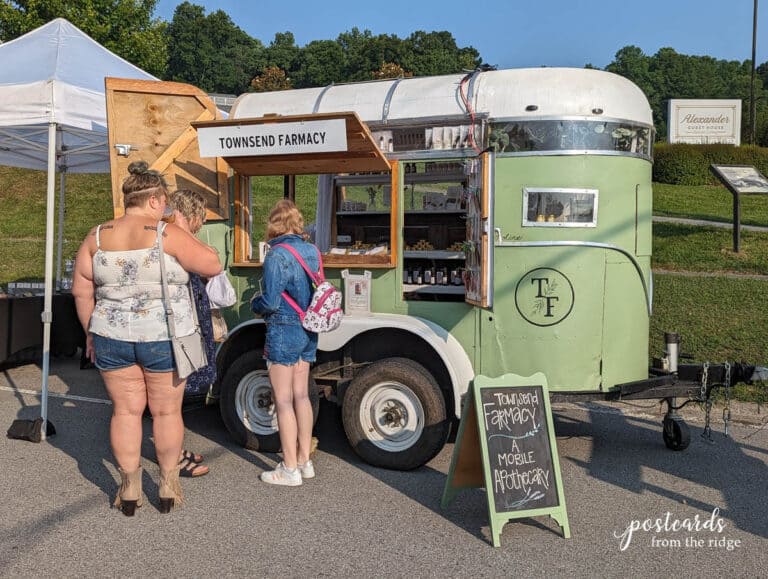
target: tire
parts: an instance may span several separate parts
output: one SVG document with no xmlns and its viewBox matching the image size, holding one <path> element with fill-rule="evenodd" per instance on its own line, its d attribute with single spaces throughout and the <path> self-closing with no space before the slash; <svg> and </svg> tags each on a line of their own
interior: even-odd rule
<svg viewBox="0 0 768 579">
<path fill-rule="evenodd" d="M 445 400 L 434 378 L 419 364 L 406 358 L 389 358 L 373 363 L 355 377 L 347 389 L 343 399 L 342 418 L 346 435 L 353 449 L 363 460 L 372 465 L 397 470 L 410 470 L 421 466 L 437 455 L 446 442 L 450 427 L 446 414 Z"/>
<path fill-rule="evenodd" d="M 663 437 L 666 447 L 674 451 L 681 451 L 686 449 L 690 443 L 690 431 L 687 425 L 682 419 L 678 418 L 665 417 L 663 421 Z"/>
<path fill-rule="evenodd" d="M 222 380 L 220 394 L 220 412 L 224 423 L 232 438 L 239 444 L 249 449 L 265 452 L 280 452 L 280 444 L 277 421 L 272 395 L 272 388 L 269 380 L 265 361 L 262 357 L 262 351 L 248 351 L 236 359 L 226 372 Z M 319 408 L 319 392 L 315 380 L 310 375 L 309 384 L 309 397 L 313 412 L 313 425 L 317 419 Z"/>
</svg>

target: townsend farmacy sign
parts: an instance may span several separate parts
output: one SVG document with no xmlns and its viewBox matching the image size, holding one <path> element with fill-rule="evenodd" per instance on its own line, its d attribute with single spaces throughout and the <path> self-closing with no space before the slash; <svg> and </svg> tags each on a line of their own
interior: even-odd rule
<svg viewBox="0 0 768 579">
<path fill-rule="evenodd" d="M 244 124 L 198 128 L 198 138 L 201 157 L 224 157 L 296 154 L 347 151 L 346 122 L 343 118 L 326 120 L 299 122 L 256 124 Z"/>
<path fill-rule="evenodd" d="M 705 99 L 671 99 L 669 103 L 668 126 L 668 143 L 704 144 L 715 143 L 722 143 L 740 145 L 741 119 L 741 100 Z"/>
</svg>

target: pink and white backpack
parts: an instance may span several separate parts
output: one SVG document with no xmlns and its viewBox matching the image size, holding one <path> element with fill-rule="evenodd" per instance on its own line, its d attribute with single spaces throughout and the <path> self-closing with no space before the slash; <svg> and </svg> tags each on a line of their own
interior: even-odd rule
<svg viewBox="0 0 768 579">
<path fill-rule="evenodd" d="M 311 280 L 314 291 L 306 312 L 301 309 L 295 301 L 286 292 L 282 292 L 283 297 L 299 315 L 303 327 L 308 331 L 319 333 L 329 332 L 338 328 L 342 321 L 343 311 L 341 307 L 342 301 L 342 294 L 332 283 L 325 280 L 324 276 L 322 258 L 318 249 L 319 269 L 317 273 L 312 272 L 298 252 L 288 244 L 279 244 L 274 247 L 282 247 L 289 251 L 298 261 Z"/>
</svg>

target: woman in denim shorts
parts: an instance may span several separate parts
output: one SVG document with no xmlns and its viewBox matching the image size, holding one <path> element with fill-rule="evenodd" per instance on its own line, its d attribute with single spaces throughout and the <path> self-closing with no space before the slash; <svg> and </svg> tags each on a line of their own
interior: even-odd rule
<svg viewBox="0 0 768 579">
<path fill-rule="evenodd" d="M 142 471 L 141 467 L 142 415 L 147 404 L 153 417 L 153 433 L 160 474 L 159 496 L 161 512 L 167 512 L 183 498 L 178 478 L 184 428 L 181 413 L 184 383 L 176 374 L 162 294 L 160 259 L 165 259 L 171 304 L 177 335 L 189 335 L 195 330 L 188 284 L 188 271 L 207 276 L 217 275 L 222 268 L 216 251 L 176 225 L 160 222 L 167 209 L 168 189 L 162 176 L 142 162 L 134 162 L 128 168 L 130 174 L 123 183 L 124 215 L 94 228 L 83 242 L 77 254 L 72 291 L 80 321 L 86 333 L 86 354 L 99 370 L 113 404 L 110 428 L 110 441 L 121 478 L 121 485 L 114 504 L 130 517 L 142 502 Z M 159 234 L 163 235 L 163 253 L 159 245 Z"/>
<path fill-rule="evenodd" d="M 270 249 L 263 263 L 263 293 L 252 300 L 252 308 L 255 313 L 263 315 L 266 323 L 266 338 L 264 351 L 275 402 L 283 460 L 273 471 L 263 472 L 260 479 L 269 484 L 297 486 L 305 479 L 315 477 L 313 462 L 309 459 L 313 421 L 313 413 L 308 395 L 309 367 L 315 361 L 318 335 L 304 329 L 298 314 L 283 297 L 283 292 L 287 293 L 303 311 L 309 306 L 313 291 L 309 277 L 297 260 L 283 245 L 288 245 L 298 252 L 312 271 L 319 270 L 319 252 L 314 245 L 303 240 L 304 220 L 295 204 L 288 200 L 280 200 L 269 214 L 267 238 Z"/>
</svg>

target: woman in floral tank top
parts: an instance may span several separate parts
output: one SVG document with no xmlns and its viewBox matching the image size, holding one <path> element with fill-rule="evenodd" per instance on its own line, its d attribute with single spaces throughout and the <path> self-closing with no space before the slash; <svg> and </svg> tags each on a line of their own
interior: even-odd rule
<svg viewBox="0 0 768 579">
<path fill-rule="evenodd" d="M 129 175 L 123 183 L 124 215 L 94 228 L 83 242 L 77 254 L 72 290 L 80 322 L 87 334 L 86 354 L 100 371 L 113 406 L 109 438 L 121 478 L 121 485 L 114 505 L 130 516 L 142 502 L 140 454 L 142 435 L 142 415 L 147 404 L 153 417 L 153 433 L 160 474 L 160 509 L 166 513 L 182 499 L 178 464 L 184 432 L 181 409 L 185 381 L 176 374 L 162 297 L 159 259 L 165 259 L 171 303 L 177 336 L 190 335 L 194 329 L 187 271 L 210 277 L 223 270 L 216 251 L 176 225 L 168 224 L 163 231 L 163 253 L 158 246 L 158 225 L 167 208 L 168 188 L 162 176 L 141 161 L 129 165 Z"/>
</svg>

